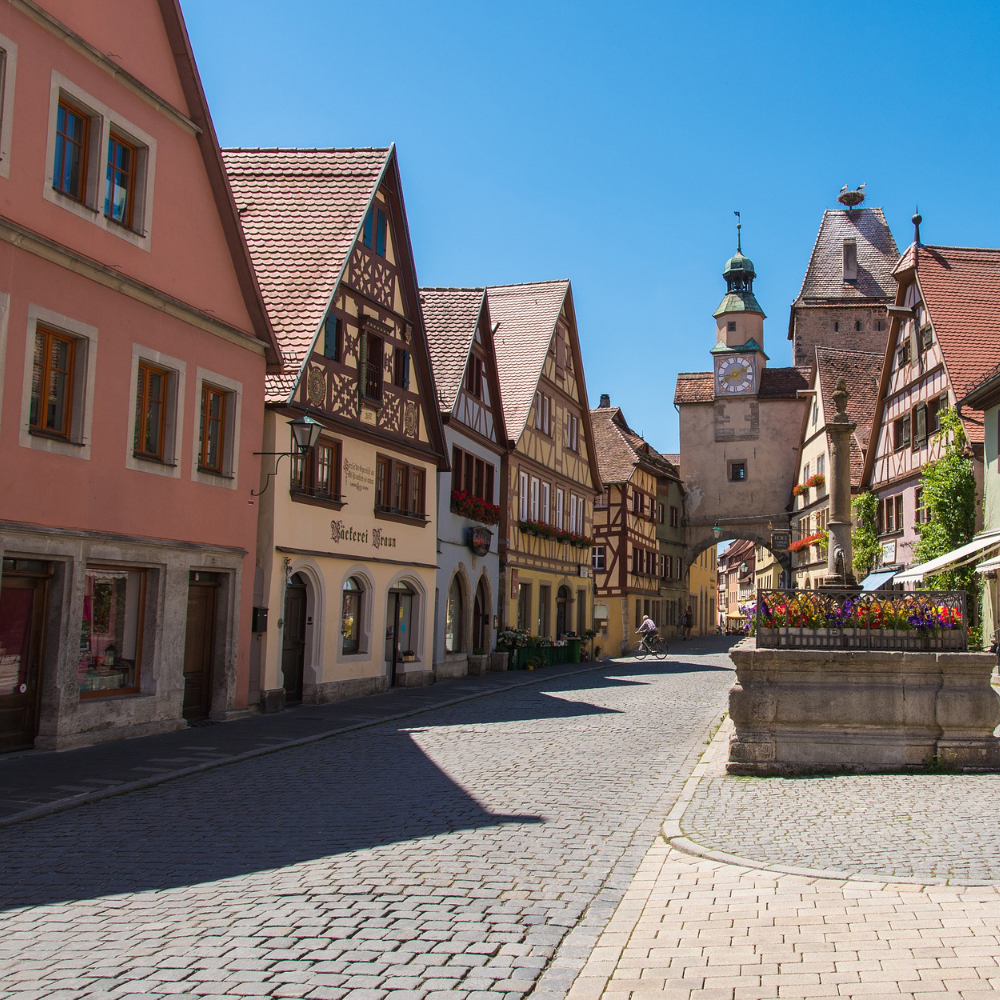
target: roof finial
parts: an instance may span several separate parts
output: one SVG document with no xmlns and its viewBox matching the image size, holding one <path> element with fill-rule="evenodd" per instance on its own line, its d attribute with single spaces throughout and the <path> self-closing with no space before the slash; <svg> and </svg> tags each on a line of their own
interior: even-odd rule
<svg viewBox="0 0 1000 1000">
<path fill-rule="evenodd" d="M 920 245 L 920 234 L 919 229 L 922 218 L 919 213 L 919 209 L 915 205 L 915 214 L 912 216 L 911 221 L 914 225 L 914 242 L 916 245 Z"/>
<path fill-rule="evenodd" d="M 737 226 L 737 232 L 738 240 L 737 253 L 741 253 L 741 221 L 738 221 Z M 741 213 L 738 211 L 734 211 L 734 215 L 736 216 L 738 220 L 741 220 Z"/>
</svg>

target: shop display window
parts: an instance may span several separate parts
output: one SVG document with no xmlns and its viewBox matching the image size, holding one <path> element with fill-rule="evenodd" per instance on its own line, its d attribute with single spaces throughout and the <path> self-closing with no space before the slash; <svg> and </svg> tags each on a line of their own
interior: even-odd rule
<svg viewBox="0 0 1000 1000">
<path fill-rule="evenodd" d="M 78 665 L 78 681 L 81 697 L 138 692 L 145 597 L 146 571 L 136 569 L 87 566 Z"/>
<path fill-rule="evenodd" d="M 360 625 L 362 589 L 359 581 L 352 576 L 345 583 L 343 588 L 342 619 L 341 631 L 342 637 L 342 653 L 347 654 L 359 652 L 360 646 Z"/>
</svg>

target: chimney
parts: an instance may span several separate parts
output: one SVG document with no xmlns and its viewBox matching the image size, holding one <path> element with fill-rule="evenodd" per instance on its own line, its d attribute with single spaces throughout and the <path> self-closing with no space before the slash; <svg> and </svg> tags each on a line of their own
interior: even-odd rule
<svg viewBox="0 0 1000 1000">
<path fill-rule="evenodd" d="M 610 398 L 609 394 L 601 394 L 600 399 L 599 408 L 610 408 Z"/>
</svg>

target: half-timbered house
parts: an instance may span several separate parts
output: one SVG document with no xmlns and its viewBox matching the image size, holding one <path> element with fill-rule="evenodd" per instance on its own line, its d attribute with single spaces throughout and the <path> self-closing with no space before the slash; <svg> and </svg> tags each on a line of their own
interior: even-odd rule
<svg viewBox="0 0 1000 1000">
<path fill-rule="evenodd" d="M 674 574 L 674 562 L 683 563 L 683 558 L 661 551 L 658 526 L 668 520 L 658 486 L 661 479 L 679 481 L 674 468 L 630 428 L 620 408 L 611 406 L 609 396 L 603 395 L 599 407 L 591 411 L 596 450 L 603 489 L 595 504 L 592 561 L 595 590 L 595 615 L 602 647 L 614 655 L 625 652 L 635 643 L 634 633 L 646 614 L 662 629 L 667 623 L 666 604 L 660 597 L 661 582 L 667 578 L 669 557 L 671 578 Z M 689 600 L 686 587 L 680 584 L 681 604 Z M 683 565 L 676 566 L 683 577 Z"/>
<path fill-rule="evenodd" d="M 883 364 L 871 438 L 863 472 L 864 486 L 878 495 L 878 529 L 882 545 L 880 563 L 884 572 L 897 572 L 896 583 L 908 582 L 903 570 L 913 563 L 918 526 L 925 514 L 921 499 L 922 468 L 942 455 L 945 444 L 937 434 L 941 411 L 953 406 L 997 363 L 996 316 L 997 275 L 1000 270 L 1000 250 L 922 245 L 917 230 L 915 242 L 904 252 L 894 273 L 898 283 L 895 304 L 890 307 L 891 327 Z M 971 452 L 977 481 L 981 490 L 984 436 L 982 414 L 968 409 L 960 414 Z"/>
<path fill-rule="evenodd" d="M 501 625 L 515 625 L 537 636 L 555 638 L 571 632 L 580 633 L 591 627 L 593 608 L 590 549 L 594 498 L 601 488 L 570 281 L 556 281 L 488 287 L 487 296 L 492 321 L 509 450 L 504 478 L 506 493 L 501 501 L 504 548 L 501 552 Z"/>
<path fill-rule="evenodd" d="M 451 468 L 439 473 L 438 504 L 438 562 L 434 651 L 435 677 L 459 676 L 483 670 L 494 644 L 494 627 L 499 591 L 499 539 L 501 470 L 507 442 L 489 312 L 484 288 L 425 288 L 420 295 L 437 392 Z"/>
<path fill-rule="evenodd" d="M 271 614 L 258 640 L 260 690 L 266 709 L 297 701 L 328 701 L 431 680 L 436 560 L 437 471 L 448 464 L 428 354 L 395 148 L 382 149 L 234 149 L 224 155 L 256 271 L 286 361 L 283 374 L 269 379 L 263 452 L 289 452 L 291 420 L 306 414 L 323 427 L 317 446 L 304 458 L 272 455 L 260 496 L 258 547 L 258 603 Z"/>
<path fill-rule="evenodd" d="M 852 496 L 859 493 L 865 453 L 868 445 L 877 394 L 883 354 L 815 346 L 809 389 L 803 392 L 810 402 L 804 417 L 796 480 L 790 500 L 794 582 L 795 587 L 808 589 L 818 587 L 825 578 L 827 569 L 827 530 L 830 503 L 828 475 L 832 464 L 830 443 L 826 430 L 827 419 L 836 413 L 832 395 L 839 380 L 844 378 L 849 394 L 847 408 L 849 418 L 856 426 L 850 437 L 850 467 Z"/>
</svg>

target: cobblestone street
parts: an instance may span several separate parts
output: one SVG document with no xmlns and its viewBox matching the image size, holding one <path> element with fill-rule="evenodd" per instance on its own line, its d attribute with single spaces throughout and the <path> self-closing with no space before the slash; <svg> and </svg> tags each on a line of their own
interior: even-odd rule
<svg viewBox="0 0 1000 1000">
<path fill-rule="evenodd" d="M 732 675 L 722 642 L 685 646 L 666 664 L 625 662 L 513 689 L 234 764 L 1 830 L 0 996 L 19 998 L 212 996 L 380 999 L 433 998 L 564 997 L 623 895 L 721 715 Z"/>
</svg>

